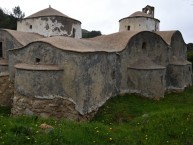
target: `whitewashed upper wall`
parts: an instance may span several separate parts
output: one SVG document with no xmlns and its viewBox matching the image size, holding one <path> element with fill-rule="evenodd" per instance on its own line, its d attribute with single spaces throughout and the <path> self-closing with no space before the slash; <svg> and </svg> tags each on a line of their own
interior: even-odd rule
<svg viewBox="0 0 193 145">
<path fill-rule="evenodd" d="M 121 20 L 120 19 L 119 26 L 119 32 L 124 31 L 129 31 L 128 28 L 129 25 L 130 27 L 130 31 L 159 31 L 159 20 L 151 18 L 145 17 L 135 17 L 131 18 L 125 18 Z"/>
<path fill-rule="evenodd" d="M 22 20 L 17 22 L 17 31 L 28 32 L 33 32 L 47 37 L 54 36 L 62 35 L 72 37 L 78 38 L 82 38 L 81 27 L 81 22 L 71 19 L 63 17 L 39 17 L 37 18 L 24 19 Z"/>
</svg>

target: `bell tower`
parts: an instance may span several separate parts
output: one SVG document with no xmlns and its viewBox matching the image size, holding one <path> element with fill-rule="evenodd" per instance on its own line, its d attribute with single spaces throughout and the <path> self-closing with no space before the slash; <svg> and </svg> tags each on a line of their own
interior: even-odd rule
<svg viewBox="0 0 193 145">
<path fill-rule="evenodd" d="M 154 7 L 147 5 L 146 7 L 142 8 L 142 12 L 143 12 L 147 14 L 153 18 L 154 18 Z"/>
</svg>

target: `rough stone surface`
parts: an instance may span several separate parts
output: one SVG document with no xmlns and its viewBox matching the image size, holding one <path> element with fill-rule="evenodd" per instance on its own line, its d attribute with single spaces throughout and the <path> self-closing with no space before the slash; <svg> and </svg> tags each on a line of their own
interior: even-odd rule
<svg viewBox="0 0 193 145">
<path fill-rule="evenodd" d="M 91 112 L 93 113 L 85 114 L 84 116 L 80 114 L 79 113 L 75 108 L 75 104 L 72 102 L 66 99 L 60 98 L 55 97 L 54 99 L 41 99 L 27 96 L 21 96 L 17 94 L 15 94 L 13 100 L 13 104 L 12 113 L 14 116 L 23 115 L 35 115 L 40 116 L 44 118 L 48 118 L 49 117 L 57 119 L 65 118 L 66 119 L 80 121 L 85 121 L 89 120 L 94 117 L 95 111 Z"/>
<path fill-rule="evenodd" d="M 183 89 L 191 84 L 190 78 L 191 74 L 191 68 L 185 66 L 188 64 L 181 62 L 187 62 L 185 57 L 182 58 L 174 53 L 175 49 L 173 49 L 158 35 L 152 32 L 146 32 L 132 33 L 132 37 L 125 37 L 129 34 L 120 32 L 113 35 L 101 36 L 104 39 L 91 39 L 94 41 L 106 44 L 108 43 L 103 41 L 106 40 L 111 44 L 118 44 L 119 40 L 115 38 L 121 35 L 127 35 L 122 38 L 129 38 L 128 43 L 125 41 L 121 41 L 125 43 L 118 46 L 118 52 L 86 52 L 68 51 L 68 47 L 72 45 L 78 50 L 79 45 L 74 45 L 73 41 L 69 41 L 65 49 L 61 49 L 44 42 L 38 42 L 32 43 L 20 49 L 10 51 L 10 55 L 9 66 L 10 80 L 15 82 L 15 92 L 23 96 L 30 96 L 35 98 L 48 99 L 53 99 L 57 96 L 63 98 L 68 98 L 75 104 L 75 108 L 80 114 L 84 115 L 98 109 L 101 106 L 110 98 L 118 94 L 135 92 L 147 97 L 155 99 L 163 98 L 165 90 L 173 88 L 179 89 Z M 174 69 L 173 75 L 174 73 L 179 76 L 170 75 L 169 67 L 176 62 L 172 57 L 174 55 L 177 61 L 182 63 L 178 70 Z M 173 82 L 173 79 L 180 82 L 181 86 Z M 87 44 L 84 39 L 84 45 L 88 47 L 90 43 L 90 40 Z M 124 48 L 120 49 L 119 46 L 127 46 Z M 67 37 L 65 41 L 70 40 Z M 57 41 L 63 41 L 61 39 Z M 54 67 L 57 70 L 53 70 Z M 47 116 L 45 113 L 43 116 Z"/>
<path fill-rule="evenodd" d="M 119 94 L 128 93 L 137 93 L 143 96 L 153 99 L 158 99 L 163 98 L 166 91 L 180 91 L 192 85 L 192 70 L 191 63 L 187 61 L 187 55 L 186 57 L 187 48 L 180 31 L 149 32 L 159 30 L 159 20 L 154 19 L 154 8 L 147 6 L 144 10 L 145 13 L 139 12 L 132 14 L 129 18 L 123 19 L 120 22 L 132 19 L 131 26 L 129 21 L 125 23 L 124 29 L 139 30 L 137 31 L 127 31 L 101 36 L 87 40 L 85 39 L 75 39 L 70 37 L 79 38 L 81 33 L 80 22 L 66 16 L 54 10 L 54 15 L 50 14 L 51 8 L 41 11 L 19 22 L 18 29 L 25 32 L 12 31 L 8 31 L 0 30 L 0 45 L 3 51 L 3 55 L 0 61 L 0 76 L 9 75 L 10 82 L 14 83 L 14 94 L 12 111 L 13 115 L 37 115 L 45 118 L 49 117 L 62 118 L 66 118 L 74 120 L 89 120 L 102 105 L 111 97 Z M 2 85 L 1 89 L 6 88 L 2 93 L 1 100 L 5 99 L 8 103 L 12 101 L 6 94 L 9 90 L 8 80 L 2 78 Z M 54 37 L 40 39 L 36 35 L 32 35 L 28 32 L 35 32 L 47 36 L 52 36 Z M 21 36 L 26 37 L 22 41 Z M 148 13 L 149 7 L 151 11 Z"/>
<path fill-rule="evenodd" d="M 8 75 L 6 76 L 0 76 L 0 106 L 12 106 L 12 99 L 14 92 L 14 87 L 13 82 L 12 84 L 9 80 L 9 76 Z"/>
</svg>

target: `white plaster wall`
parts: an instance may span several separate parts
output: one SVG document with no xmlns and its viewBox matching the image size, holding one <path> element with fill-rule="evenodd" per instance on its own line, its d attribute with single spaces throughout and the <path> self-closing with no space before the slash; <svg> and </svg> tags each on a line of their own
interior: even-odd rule
<svg viewBox="0 0 193 145">
<path fill-rule="evenodd" d="M 75 38 L 82 38 L 81 27 L 81 23 L 77 22 L 73 23 L 71 28 L 70 28 L 71 30 L 65 30 L 68 29 L 63 26 L 68 25 L 63 23 L 62 23 L 56 19 L 53 22 L 53 17 L 46 17 L 46 18 L 42 20 L 42 18 L 38 18 L 26 19 L 17 22 L 17 31 L 28 32 L 32 32 L 37 33 L 46 37 L 52 36 L 56 36 L 61 35 L 68 36 L 72 37 L 73 35 L 73 27 L 76 31 L 75 34 Z M 32 27 L 30 30 L 30 25 L 32 25 Z M 68 21 L 68 20 L 69 19 L 65 20 Z M 70 31 L 70 33 L 67 32 Z M 67 28 L 69 29 L 69 27 Z"/>
<path fill-rule="evenodd" d="M 128 26 L 130 26 L 130 31 L 147 31 L 145 30 L 150 31 L 159 31 L 159 21 L 155 19 L 142 17 L 138 17 L 134 18 L 130 18 L 122 19 L 119 23 L 119 29 L 120 33 L 122 31 L 128 31 Z"/>
</svg>

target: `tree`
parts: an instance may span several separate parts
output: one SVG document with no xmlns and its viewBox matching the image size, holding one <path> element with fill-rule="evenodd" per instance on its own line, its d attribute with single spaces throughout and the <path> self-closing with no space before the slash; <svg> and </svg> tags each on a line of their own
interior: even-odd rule
<svg viewBox="0 0 193 145">
<path fill-rule="evenodd" d="M 94 31 L 96 30 L 91 31 L 91 32 L 84 29 L 82 29 L 82 38 L 92 38 L 97 36 L 101 36 L 102 35 L 100 31 Z"/>
<path fill-rule="evenodd" d="M 25 17 L 25 13 L 22 12 L 19 6 L 15 6 L 17 7 L 13 8 L 13 16 L 17 18 L 17 19 L 21 19 Z"/>
<path fill-rule="evenodd" d="M 188 51 L 192 51 L 193 49 L 193 43 L 188 43 L 187 45 L 187 49 Z"/>
<path fill-rule="evenodd" d="M 10 12 L 6 10 L 2 10 L 4 9 L 0 8 L 0 28 L 11 29 L 16 30 L 17 28 L 17 22 L 18 20 L 23 18 L 25 15 L 21 10 L 19 6 L 18 6 L 14 8 L 13 7 L 13 12 Z"/>
</svg>

